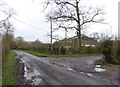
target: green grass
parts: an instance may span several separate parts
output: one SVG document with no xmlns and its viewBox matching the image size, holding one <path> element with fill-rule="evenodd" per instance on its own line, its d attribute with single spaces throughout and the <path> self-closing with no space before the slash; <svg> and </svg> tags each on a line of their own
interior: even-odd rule
<svg viewBox="0 0 120 87">
<path fill-rule="evenodd" d="M 14 74 L 15 71 L 14 70 L 16 62 L 15 55 L 16 57 L 16 53 L 13 51 L 9 51 L 7 58 L 6 56 L 6 61 L 3 66 L 3 71 L 2 76 L 3 74 L 2 81 L 2 85 L 15 85 L 16 80 L 15 79 L 15 72 Z"/>
<path fill-rule="evenodd" d="M 0 87 L 2 86 L 2 61 L 0 61 Z"/>
<path fill-rule="evenodd" d="M 0 75 L 0 87 L 2 86 L 2 75 Z"/>
<path fill-rule="evenodd" d="M 99 60 L 94 63 L 97 65 L 104 65 L 109 64 L 107 62 L 102 60 Z"/>
<path fill-rule="evenodd" d="M 105 61 L 98 60 L 100 61 L 96 61 L 95 64 L 98 65 L 109 66 L 113 66 L 118 64 L 112 64 Z"/>
<path fill-rule="evenodd" d="M 41 52 L 34 51 L 22 50 L 23 51 L 36 56 L 41 57 L 48 57 L 50 55 L 43 53 L 39 53 Z"/>
<path fill-rule="evenodd" d="M 97 56 L 101 54 L 73 54 L 59 55 L 53 55 L 42 53 L 36 51 L 32 51 L 24 50 L 24 52 L 26 52 L 39 57 L 50 57 L 55 58 L 66 57 L 64 58 L 73 57 L 79 57 L 92 56 Z"/>
<path fill-rule="evenodd" d="M 57 58 L 61 57 L 70 58 L 75 57 L 77 57 L 75 58 L 80 57 L 93 56 L 97 56 L 97 54 L 68 54 L 64 55 L 49 55 L 49 57 Z"/>
</svg>

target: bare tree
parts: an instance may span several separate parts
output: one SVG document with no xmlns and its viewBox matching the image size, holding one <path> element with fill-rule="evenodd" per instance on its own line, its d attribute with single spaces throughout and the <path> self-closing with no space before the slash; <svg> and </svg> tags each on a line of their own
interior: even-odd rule
<svg viewBox="0 0 120 87">
<path fill-rule="evenodd" d="M 2 37 L 2 55 L 3 61 L 4 61 L 7 54 L 11 46 L 11 44 L 14 38 L 13 35 L 14 28 L 12 24 L 9 20 L 9 19 L 14 13 L 13 9 L 8 6 L 6 6 L 8 5 L 3 2 L 1 1 L 3 0 L 0 0 L 0 9 L 1 7 L 0 11 L 0 18 L 1 16 L 0 20 L 0 33 Z M 1 15 L 1 13 L 3 15 L 2 17 Z"/>
<path fill-rule="evenodd" d="M 86 8 L 82 8 L 81 3 L 80 5 L 80 0 L 46 0 L 48 1 L 47 4 L 48 6 L 48 3 L 54 5 L 51 7 L 53 7 L 51 11 L 50 12 L 49 14 L 48 12 L 47 18 L 52 18 L 53 21 L 54 19 L 54 21 L 59 23 L 58 26 L 59 24 L 59 28 L 65 28 L 65 26 L 68 30 L 68 28 L 71 29 L 75 29 L 77 33 L 77 36 L 79 41 L 78 45 L 79 43 L 78 47 L 81 48 L 81 30 L 87 26 L 89 25 L 87 24 L 96 23 L 103 23 L 104 19 L 103 16 L 104 12 L 103 14 L 103 9 L 99 8 L 95 7 L 97 8 L 88 7 L 86 10 Z M 64 23 L 66 26 L 61 25 L 61 23 Z"/>
<path fill-rule="evenodd" d="M 4 15 L 3 18 L 0 18 L 1 19 L 0 22 L 0 30 L 6 32 L 4 31 L 9 32 L 11 31 L 8 31 L 12 28 L 10 27 L 14 27 L 13 26 L 9 20 L 9 19 L 15 12 L 12 7 L 11 9 L 9 6 L 6 6 L 8 5 L 3 2 L 2 1 L 2 0 L 0 2 L 0 6 L 1 10 L 0 8 L 0 13 Z"/>
</svg>

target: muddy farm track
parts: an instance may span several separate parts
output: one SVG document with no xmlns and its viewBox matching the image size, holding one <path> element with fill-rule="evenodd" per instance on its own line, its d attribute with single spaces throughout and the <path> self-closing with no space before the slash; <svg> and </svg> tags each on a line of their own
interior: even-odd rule
<svg viewBox="0 0 120 87">
<path fill-rule="evenodd" d="M 95 65 L 95 61 L 96 61 L 102 58 L 103 57 L 95 56 L 88 57 L 72 58 L 51 58 L 37 57 L 27 53 L 19 51 L 16 51 L 17 55 L 17 58 L 19 58 L 21 64 L 22 62 L 23 66 L 23 70 L 24 72 L 23 76 L 26 81 L 25 80 L 23 84 L 26 85 L 118 85 L 118 81 L 119 77 L 118 72 L 118 66 L 110 66 L 112 67 L 107 66 Z"/>
</svg>

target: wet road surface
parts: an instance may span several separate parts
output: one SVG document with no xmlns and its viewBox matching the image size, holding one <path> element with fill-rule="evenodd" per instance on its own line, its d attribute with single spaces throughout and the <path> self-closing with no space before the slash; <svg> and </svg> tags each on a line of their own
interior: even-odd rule
<svg viewBox="0 0 120 87">
<path fill-rule="evenodd" d="M 30 82 L 29 85 L 111 85 L 115 84 L 111 82 L 107 79 L 104 79 L 94 75 L 93 73 L 97 73 L 96 72 L 94 68 L 95 68 L 94 62 L 97 60 L 101 59 L 101 57 L 90 57 L 72 58 L 43 58 L 37 57 L 27 53 L 19 51 L 16 51 L 17 55 L 17 57 L 19 57 L 21 61 L 24 65 L 24 76 L 26 79 L 26 80 Z M 97 67 L 99 67 L 98 65 Z"/>
</svg>

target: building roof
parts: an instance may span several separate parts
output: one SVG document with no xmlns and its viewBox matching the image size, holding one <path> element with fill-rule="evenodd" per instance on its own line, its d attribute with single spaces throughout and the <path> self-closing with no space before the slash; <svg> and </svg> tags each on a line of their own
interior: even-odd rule
<svg viewBox="0 0 120 87">
<path fill-rule="evenodd" d="M 86 39 L 96 40 L 94 38 L 86 36 L 85 34 L 82 34 L 81 38 L 84 39 L 88 40 Z M 76 36 L 74 36 L 69 38 L 66 40 L 71 40 L 72 39 L 73 40 L 79 38 Z"/>
</svg>

